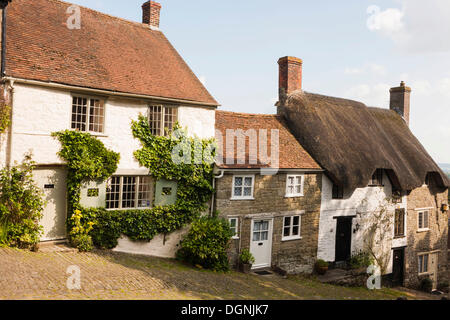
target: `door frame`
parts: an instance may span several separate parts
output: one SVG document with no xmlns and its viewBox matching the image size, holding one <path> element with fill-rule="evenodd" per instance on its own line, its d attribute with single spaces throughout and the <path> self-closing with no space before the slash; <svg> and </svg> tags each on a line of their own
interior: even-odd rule
<svg viewBox="0 0 450 320">
<path fill-rule="evenodd" d="M 406 270 L 406 266 L 405 262 L 406 256 L 406 247 L 398 247 L 392 249 L 392 278 L 391 280 L 393 284 L 394 282 L 394 276 L 395 256 L 395 252 L 397 251 L 401 251 L 402 253 L 402 268 L 401 275 L 402 273 L 401 281 L 402 282 L 397 285 L 403 286 L 404 285 Z"/>
<path fill-rule="evenodd" d="M 65 204 L 64 211 L 65 209 L 64 226 L 65 224 L 64 231 L 64 236 L 51 238 L 45 238 L 45 234 L 42 234 L 39 241 L 42 243 L 63 242 L 68 240 L 68 232 L 66 226 L 66 222 L 68 215 L 68 194 L 67 187 L 68 169 L 66 165 L 62 164 L 37 164 L 33 170 L 34 171 L 46 170 L 50 171 L 51 170 L 63 170 L 65 175 L 66 182 L 63 186 L 65 191 Z M 38 188 L 45 194 L 45 188 L 37 184 L 35 177 L 33 176 L 34 181 Z M 38 224 L 42 227 L 42 217 Z M 48 204 L 44 208 L 43 210 L 44 212 Z"/>
<path fill-rule="evenodd" d="M 268 237 L 269 245 L 269 262 L 267 266 L 267 264 L 261 265 L 254 265 L 252 266 L 252 270 L 254 269 L 258 269 L 267 268 L 272 266 L 273 236 L 273 230 L 274 218 L 265 218 L 261 217 L 259 218 L 252 218 L 251 222 L 250 235 L 250 251 L 253 255 L 252 250 L 253 239 L 254 223 L 256 221 L 269 221 L 269 233 Z"/>
<path fill-rule="evenodd" d="M 353 235 L 353 220 L 357 217 L 355 216 L 340 216 L 332 218 L 336 220 L 335 242 L 335 258 L 335 262 L 345 262 L 337 260 L 338 242 L 338 227 L 339 221 L 346 220 L 350 221 L 351 226 L 350 224 L 349 244 L 349 248 L 350 254 L 349 252 L 350 258 L 352 253 Z"/>
</svg>

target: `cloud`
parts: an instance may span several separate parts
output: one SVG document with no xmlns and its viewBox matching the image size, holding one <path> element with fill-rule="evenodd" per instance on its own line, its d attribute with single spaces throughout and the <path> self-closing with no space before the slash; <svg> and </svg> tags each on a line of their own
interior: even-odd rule
<svg viewBox="0 0 450 320">
<path fill-rule="evenodd" d="M 377 6 L 373 5 L 368 7 L 367 12 L 370 16 L 367 21 L 367 27 L 372 31 L 378 31 L 387 35 L 391 36 L 403 30 L 404 26 L 403 20 L 404 14 L 401 10 L 392 8 L 387 9 L 383 11 Z"/>
<path fill-rule="evenodd" d="M 384 66 L 373 63 L 369 63 L 360 68 L 346 68 L 344 71 L 345 74 L 352 75 L 357 75 L 369 73 L 377 75 L 384 75 L 388 72 Z"/>
<path fill-rule="evenodd" d="M 377 6 L 372 5 L 366 10 L 369 16 L 367 20 L 367 26 L 370 31 L 378 33 L 390 39 L 400 48 L 408 52 L 446 52 L 450 51 L 450 19 L 450 1 L 446 0 L 398 0 L 401 4 L 401 8 L 389 8 L 382 10 Z"/>
<path fill-rule="evenodd" d="M 385 108 L 389 106 L 389 93 L 390 85 L 383 83 L 379 83 L 374 85 L 362 84 L 356 85 L 348 89 L 345 94 L 348 98 L 363 102 L 364 103 L 369 106 L 380 107 Z"/>
</svg>

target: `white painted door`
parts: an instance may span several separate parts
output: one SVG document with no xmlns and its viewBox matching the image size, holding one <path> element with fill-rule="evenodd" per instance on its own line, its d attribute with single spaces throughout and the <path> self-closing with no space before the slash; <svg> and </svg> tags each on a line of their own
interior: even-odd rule
<svg viewBox="0 0 450 320">
<path fill-rule="evenodd" d="M 65 168 L 38 168 L 33 171 L 35 183 L 44 193 L 44 198 L 47 202 L 43 212 L 43 216 L 41 220 L 41 224 L 44 229 L 43 235 L 41 237 L 41 241 L 50 241 L 66 239 L 67 196 L 66 186 L 67 172 Z"/>
<path fill-rule="evenodd" d="M 433 290 L 435 290 L 437 289 L 438 281 L 438 253 L 432 253 L 434 254 L 430 254 L 430 262 L 429 266 L 430 278 L 433 282 Z"/>
<path fill-rule="evenodd" d="M 252 223 L 250 252 L 252 253 L 255 258 L 255 262 L 253 265 L 253 269 L 263 268 L 271 266 L 272 242 L 272 224 L 273 220 L 253 220 Z"/>
</svg>

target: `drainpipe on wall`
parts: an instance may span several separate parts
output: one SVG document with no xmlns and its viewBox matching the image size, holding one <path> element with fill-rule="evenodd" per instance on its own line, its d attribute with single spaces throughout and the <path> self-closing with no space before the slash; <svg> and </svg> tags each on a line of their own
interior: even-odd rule
<svg viewBox="0 0 450 320">
<path fill-rule="evenodd" d="M 215 189 L 216 183 L 216 179 L 220 179 L 223 178 L 225 172 L 223 171 L 225 170 L 220 170 L 220 175 L 218 176 L 214 176 L 213 179 L 213 189 Z M 215 192 L 214 192 L 212 196 L 211 205 L 210 214 L 211 218 L 213 216 L 214 208 Z"/>
<path fill-rule="evenodd" d="M 6 61 L 6 20 L 7 16 L 6 14 L 7 10 L 7 6 L 11 0 L 0 0 L 0 9 L 2 9 L 2 26 L 1 43 L 2 41 L 1 50 L 1 77 L 5 77 L 6 65 L 5 67 Z"/>
<path fill-rule="evenodd" d="M 10 108 L 10 122 L 9 126 L 8 145 L 8 150 L 6 162 L 6 166 L 11 169 L 12 163 L 12 156 L 13 136 L 13 120 L 14 110 L 13 106 L 14 94 L 14 81 L 10 79 L 9 84 L 9 88 L 10 94 L 9 92 Z M 6 87 L 5 90 L 9 90 Z"/>
</svg>

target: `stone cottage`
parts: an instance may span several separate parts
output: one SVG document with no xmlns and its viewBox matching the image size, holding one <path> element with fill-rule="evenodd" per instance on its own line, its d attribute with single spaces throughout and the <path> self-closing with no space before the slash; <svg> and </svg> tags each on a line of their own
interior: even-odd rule
<svg viewBox="0 0 450 320">
<path fill-rule="evenodd" d="M 137 22 L 129 21 L 57 0 L 14 0 L 8 6 L 2 32 L 5 40 L 2 53 L 3 58 L 1 87 L 4 103 L 12 107 L 11 123 L 7 133 L 3 135 L 0 150 L 0 166 L 5 167 L 22 161 L 25 153 L 32 151 L 34 160 L 38 166 L 35 172 L 35 180 L 45 193 L 48 202 L 42 222 L 44 229 L 43 241 L 66 239 L 66 182 L 67 170 L 65 164 L 57 155 L 61 147 L 60 142 L 52 137 L 51 133 L 68 129 L 87 132 L 101 140 L 107 148 L 120 153 L 121 157 L 118 170 L 106 184 L 89 186 L 98 190 L 93 196 L 87 194 L 87 189 L 82 190 L 82 201 L 84 205 L 105 207 L 110 210 L 145 209 L 153 206 L 155 191 L 161 189 L 146 168 L 141 168 L 132 153 L 140 148 L 140 142 L 132 137 L 131 120 L 137 120 L 139 113 L 148 117 L 153 134 L 162 135 L 178 121 L 183 127 L 187 127 L 189 134 L 204 138 L 214 138 L 215 109 L 218 105 L 167 39 L 159 27 L 161 5 L 152 1 L 145 2 L 142 7 L 143 21 Z M 180 236 L 178 232 L 165 242 L 159 236 L 148 244 L 133 243 L 123 238 L 116 250 L 172 257 Z"/>
<path fill-rule="evenodd" d="M 278 104 L 278 115 L 283 119 L 302 146 L 323 168 L 320 218 L 317 257 L 339 265 L 361 250 L 372 250 L 379 259 L 383 274 L 395 283 L 410 286 L 417 286 L 421 277 L 426 276 L 432 279 L 435 287 L 447 279 L 447 213 L 443 210 L 448 198 L 449 180 L 409 129 L 410 103 L 411 89 L 402 82 L 400 86 L 391 89 L 390 109 L 371 108 L 359 102 L 309 93 L 302 90 L 302 60 L 292 57 L 286 57 L 279 60 L 280 95 Z"/>
<path fill-rule="evenodd" d="M 218 173 L 215 183 L 217 191 L 213 208 L 219 212 L 220 216 L 229 220 L 234 232 L 230 253 L 231 264 L 237 264 L 239 253 L 248 248 L 255 258 L 254 269 L 269 267 L 278 268 L 290 273 L 311 272 L 316 259 L 319 229 L 322 170 L 315 160 L 305 151 L 288 129 L 282 118 L 276 115 L 256 115 L 216 111 L 216 139 L 219 145 Z"/>
</svg>

